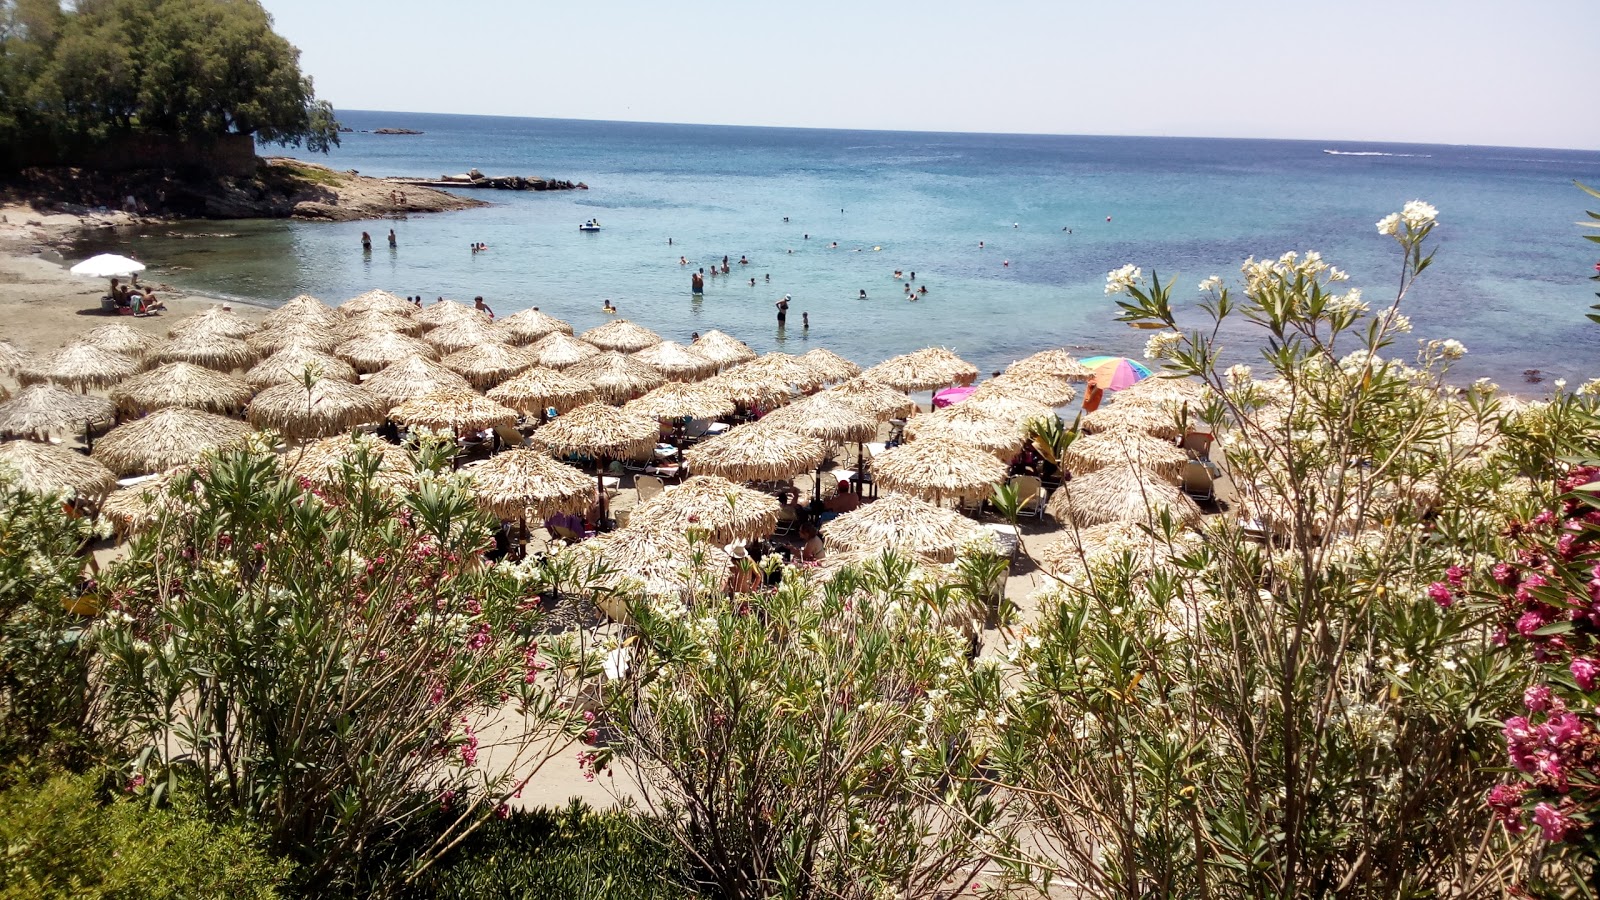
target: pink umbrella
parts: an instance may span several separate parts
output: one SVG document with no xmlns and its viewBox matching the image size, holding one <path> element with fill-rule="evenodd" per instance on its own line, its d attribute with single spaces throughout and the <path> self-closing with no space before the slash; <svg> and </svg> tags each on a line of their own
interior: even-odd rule
<svg viewBox="0 0 1600 900">
<path fill-rule="evenodd" d="M 976 389 L 976 386 L 955 386 L 936 392 L 933 396 L 933 406 L 937 408 L 944 408 L 961 402 L 969 398 Z"/>
<path fill-rule="evenodd" d="M 1125 357 L 1097 356 L 1079 361 L 1091 370 L 1095 384 L 1105 391 L 1112 392 L 1126 388 L 1152 375 L 1150 370 L 1143 365 Z"/>
</svg>

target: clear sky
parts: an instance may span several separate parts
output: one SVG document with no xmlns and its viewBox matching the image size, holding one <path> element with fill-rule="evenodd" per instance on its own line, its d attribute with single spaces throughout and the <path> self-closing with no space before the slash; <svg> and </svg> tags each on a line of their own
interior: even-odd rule
<svg viewBox="0 0 1600 900">
<path fill-rule="evenodd" d="M 800 0 L 796 2 L 692 0 L 674 2 L 497 0 L 446 3 L 435 0 L 263 0 L 282 34 L 298 46 L 321 96 L 342 108 L 620 120 L 907 130 L 1288 138 L 1600 148 L 1600 120 L 1591 106 L 1600 86 L 1593 40 L 1600 0 L 1095 0 Z"/>
</svg>

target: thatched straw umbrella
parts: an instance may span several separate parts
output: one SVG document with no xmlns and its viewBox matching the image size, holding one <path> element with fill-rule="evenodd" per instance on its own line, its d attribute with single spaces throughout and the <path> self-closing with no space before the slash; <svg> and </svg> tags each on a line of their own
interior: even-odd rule
<svg viewBox="0 0 1600 900">
<path fill-rule="evenodd" d="M 121 382 L 111 391 L 111 397 L 124 415 L 136 415 L 167 407 L 185 407 L 220 413 L 242 410 L 249 402 L 254 392 L 250 384 L 239 378 L 189 363 L 169 363 Z"/>
<path fill-rule="evenodd" d="M 538 365 L 553 369 L 565 369 L 602 352 L 598 347 L 561 332 L 555 332 L 530 345 L 528 349 L 534 356 Z"/>
<path fill-rule="evenodd" d="M 317 326 L 331 330 L 337 330 L 343 326 L 343 317 L 336 311 L 318 299 L 309 295 L 301 294 L 287 301 L 281 306 L 268 313 L 264 318 L 262 324 L 264 328 L 275 329 L 311 326 Z"/>
<path fill-rule="evenodd" d="M 890 358 L 862 372 L 863 377 L 906 391 L 931 390 L 957 384 L 970 384 L 979 374 L 977 368 L 945 348 L 931 347 Z"/>
<path fill-rule="evenodd" d="M 414 318 L 376 310 L 347 315 L 346 320 L 345 332 L 351 336 L 383 331 L 387 331 L 414 337 L 422 335 L 425 331 L 423 324 Z"/>
<path fill-rule="evenodd" d="M 514 425 L 517 415 L 515 411 L 475 393 L 463 392 L 432 392 L 408 399 L 392 408 L 388 417 L 405 425 L 421 426 L 440 430 L 453 429 L 476 431 L 503 425 L 508 426 Z"/>
<path fill-rule="evenodd" d="M 1075 474 L 1082 474 L 1104 468 L 1120 466 L 1132 466 L 1149 470 L 1159 476 L 1176 482 L 1188 458 L 1187 453 L 1169 440 L 1164 440 L 1136 431 L 1119 429 L 1078 436 L 1067 449 L 1062 460 L 1063 467 Z"/>
<path fill-rule="evenodd" d="M 719 366 L 728 366 L 755 359 L 759 355 L 743 342 L 719 330 L 711 330 L 702 335 L 693 342 L 691 349 Z"/>
<path fill-rule="evenodd" d="M 537 442 L 559 455 L 575 454 L 601 458 L 637 458 L 647 455 L 653 450 L 659 436 L 659 427 L 656 420 L 601 403 L 590 403 L 576 408 L 537 430 L 534 436 Z"/>
<path fill-rule="evenodd" d="M 269 354 L 291 347 L 297 347 L 326 353 L 352 337 L 354 333 L 347 329 L 348 323 L 341 320 L 337 329 L 318 322 L 296 323 L 282 323 L 265 327 L 244 339 L 246 343 L 261 355 Z"/>
<path fill-rule="evenodd" d="M 718 365 L 689 348 L 675 341 L 662 341 L 633 354 L 632 359 L 649 367 L 668 379 L 683 381 L 691 381 L 708 376 L 717 369 Z"/>
<path fill-rule="evenodd" d="M 542 367 L 530 368 L 487 392 L 490 399 L 529 415 L 542 416 L 551 407 L 561 413 L 593 400 L 596 394 L 588 382 L 559 371 Z"/>
<path fill-rule="evenodd" d="M 377 483 L 390 488 L 408 488 L 415 484 L 417 476 L 416 466 L 406 449 L 371 435 L 357 432 L 332 436 L 292 450 L 280 458 L 287 473 L 304 476 L 315 486 L 326 488 L 342 482 L 347 462 L 355 461 L 358 450 L 363 448 L 376 457 L 377 467 L 373 477 Z"/>
<path fill-rule="evenodd" d="M 101 347 L 137 359 L 143 359 L 162 343 L 161 339 L 147 332 L 139 330 L 123 322 L 117 322 L 94 328 L 82 336 L 81 341 Z"/>
<path fill-rule="evenodd" d="M 530 344 L 548 335 L 559 332 L 570 335 L 574 332 L 571 325 L 536 309 L 527 309 L 508 316 L 498 323 L 510 335 L 513 342 L 520 344 Z"/>
<path fill-rule="evenodd" d="M 1022 424 L 993 417 L 976 408 L 968 409 L 962 404 L 934 412 L 916 416 L 909 420 L 905 429 L 906 436 L 911 439 L 944 438 L 975 446 L 1008 459 L 1019 449 L 1026 435 Z"/>
<path fill-rule="evenodd" d="M 428 305 L 414 314 L 414 318 L 430 329 L 460 321 L 478 319 L 486 323 L 490 321 L 488 313 L 452 300 L 441 300 Z"/>
<path fill-rule="evenodd" d="M 489 342 L 475 345 L 453 353 L 441 359 L 441 364 L 463 376 L 477 389 L 484 390 L 534 366 L 534 358 L 530 352 L 507 344 Z M 434 334 L 454 326 L 446 326 L 436 330 Z"/>
<path fill-rule="evenodd" d="M 1164 542 L 1155 540 L 1149 533 L 1125 523 L 1109 523 L 1085 528 L 1070 528 L 1063 531 L 1060 539 L 1044 547 L 1040 553 L 1039 562 L 1044 570 L 1060 575 L 1079 570 L 1098 559 L 1130 553 L 1148 565 L 1171 557 L 1171 548 Z"/>
<path fill-rule="evenodd" d="M 582 513 L 594 499 L 595 484 L 587 475 L 573 467 L 557 461 L 540 451 L 518 447 L 496 454 L 488 460 L 467 465 L 462 470 L 470 479 L 475 499 L 483 509 L 498 518 L 523 521 L 527 516 L 539 521 L 562 512 Z"/>
<path fill-rule="evenodd" d="M 920 439 L 887 450 L 872 460 L 871 469 L 874 482 L 883 489 L 911 495 L 937 503 L 946 498 L 973 500 L 989 497 L 995 485 L 1005 481 L 1008 467 L 991 453 L 972 446 L 942 439 Z"/>
<path fill-rule="evenodd" d="M 776 528 L 780 503 L 770 495 L 712 475 L 696 475 L 670 490 L 656 495 L 639 504 L 631 513 L 628 527 L 675 532 L 697 531 L 716 544 L 724 545 L 734 541 L 746 542 L 771 535 Z"/>
<path fill-rule="evenodd" d="M 362 386 L 330 379 L 316 381 L 308 389 L 304 384 L 284 383 L 268 388 L 256 396 L 249 406 L 249 420 L 255 427 L 275 430 L 287 438 L 298 441 L 326 437 L 347 431 L 359 425 L 375 423 L 382 420 L 386 406 Z"/>
<path fill-rule="evenodd" d="M 437 359 L 437 352 L 429 345 L 418 339 L 391 332 L 376 332 L 358 337 L 344 343 L 335 348 L 335 355 L 349 362 L 360 372 L 373 372 L 412 356 L 420 356 L 430 359 Z"/>
<path fill-rule="evenodd" d="M 199 313 L 178 320 L 168 329 L 168 336 L 173 338 L 190 335 L 201 334 L 241 339 L 254 332 L 257 326 L 223 306 L 213 306 Z"/>
<path fill-rule="evenodd" d="M 849 405 L 854 406 L 881 421 L 908 416 L 916 412 L 916 403 L 909 396 L 886 385 L 857 376 L 828 390 L 821 395 L 835 398 Z"/>
<path fill-rule="evenodd" d="M 626 353 L 638 352 L 661 342 L 662 338 L 651 330 L 625 319 L 615 319 L 587 331 L 578 337 L 600 349 Z"/>
<path fill-rule="evenodd" d="M 277 384 L 289 382 L 303 382 L 308 366 L 318 378 L 344 381 L 354 383 L 358 381 L 358 376 L 354 368 L 346 362 L 331 355 L 303 347 L 291 346 L 273 354 L 247 371 L 243 379 L 258 390 Z"/>
<path fill-rule="evenodd" d="M 362 382 L 362 386 L 389 409 L 410 399 L 430 393 L 443 392 L 470 393 L 473 389 L 464 377 L 427 357 L 413 355 L 391 364 Z"/>
<path fill-rule="evenodd" d="M 1125 408 L 1135 405 L 1157 407 L 1180 408 L 1185 405 L 1196 406 L 1203 402 L 1207 389 L 1203 383 L 1189 379 L 1154 376 L 1140 380 L 1115 394 L 1116 405 Z"/>
<path fill-rule="evenodd" d="M 225 372 L 247 368 L 261 356 L 243 340 L 201 330 L 187 332 L 171 340 L 157 349 L 155 357 L 159 362 L 188 362 Z"/>
<path fill-rule="evenodd" d="M 116 475 L 102 464 L 77 452 L 45 443 L 23 440 L 0 443 L 0 468 L 12 468 L 18 476 L 18 486 L 31 493 L 67 495 L 98 501 L 116 487 Z"/>
<path fill-rule="evenodd" d="M 12 373 L 26 366 L 32 357 L 23 347 L 9 340 L 0 340 L 0 369 L 8 373 Z"/>
<path fill-rule="evenodd" d="M 876 436 L 879 422 L 866 413 L 835 398 L 817 394 L 773 411 L 761 419 L 762 426 L 783 428 L 834 444 L 869 441 Z"/>
<path fill-rule="evenodd" d="M 79 389 L 86 392 L 89 387 L 106 387 L 141 371 L 143 366 L 139 360 L 92 344 L 74 343 L 37 360 L 20 372 L 23 383 L 49 382 Z"/>
<path fill-rule="evenodd" d="M 1071 480 L 1053 492 L 1046 506 L 1046 512 L 1061 522 L 1071 522 L 1081 527 L 1113 523 L 1152 523 L 1163 510 L 1169 510 L 1174 519 L 1192 527 L 1200 521 L 1201 513 L 1199 506 L 1176 486 L 1160 479 L 1148 471 L 1128 466 L 1116 466 L 1097 470 Z"/>
<path fill-rule="evenodd" d="M 1018 396 L 992 393 L 982 397 L 969 397 L 959 405 L 969 410 L 973 410 L 994 418 L 1016 423 L 1024 427 L 1030 422 L 1040 419 L 1053 418 L 1055 414 L 1052 407 Z"/>
<path fill-rule="evenodd" d="M 509 343 L 511 335 L 480 316 L 444 324 L 423 334 L 423 340 L 443 354 L 447 354 L 489 343 Z"/>
<path fill-rule="evenodd" d="M 206 451 L 240 446 L 253 431 L 245 422 L 182 407 L 169 407 L 114 428 L 97 443 L 92 455 L 119 474 L 127 475 L 151 473 L 189 463 Z"/>
<path fill-rule="evenodd" d="M 718 475 L 733 481 L 778 481 L 791 479 L 798 474 L 816 469 L 825 458 L 826 448 L 821 441 L 784 429 L 767 427 L 757 423 L 736 427 L 721 435 L 709 439 L 686 451 L 684 457 L 693 473 Z"/>
<path fill-rule="evenodd" d="M 821 375 L 826 382 L 842 382 L 860 375 L 862 370 L 859 366 L 847 359 L 824 348 L 819 347 L 801 355 L 800 359 Z"/>
<path fill-rule="evenodd" d="M 723 548 L 704 542 L 693 544 L 680 533 L 629 527 L 583 541 L 563 551 L 582 567 L 598 563 L 609 573 L 595 586 L 610 589 L 596 596 L 596 602 L 613 620 L 626 624 L 630 622 L 624 598 L 631 592 L 617 588 L 636 587 L 652 599 L 681 600 L 691 584 L 691 577 L 698 563 L 719 582 L 732 564 Z"/>
<path fill-rule="evenodd" d="M 679 382 L 669 382 L 624 405 L 625 410 L 659 420 L 690 418 L 712 419 L 732 413 L 736 407 L 734 402 L 725 394 L 708 382 L 691 383 Z"/>
<path fill-rule="evenodd" d="M 54 385 L 33 385 L 22 389 L 14 397 L 0 404 L 0 435 L 7 436 L 42 438 L 53 432 L 71 432 L 84 428 L 87 423 L 110 420 L 115 414 L 115 405 L 110 399 L 94 395 L 78 394 Z"/>
<path fill-rule="evenodd" d="M 388 313 L 406 317 L 412 316 L 416 310 L 410 302 L 391 293 L 380 289 L 374 289 L 347 300 L 338 307 L 339 311 L 347 316 L 353 317 L 370 312 Z"/>
<path fill-rule="evenodd" d="M 1072 402 L 1078 392 L 1065 380 L 1042 374 L 1034 375 L 1003 374 L 981 383 L 968 398 L 966 402 L 1004 396 L 1020 398 L 1052 408 L 1063 406 Z"/>
<path fill-rule="evenodd" d="M 118 535 L 125 538 L 154 524 L 168 505 L 168 493 L 176 479 L 189 477 L 190 469 L 185 466 L 160 473 L 137 484 L 111 492 L 100 505 L 100 515 L 112 522 Z"/>
<path fill-rule="evenodd" d="M 1174 413 L 1156 408 L 1134 405 L 1125 407 L 1119 402 L 1107 407 L 1103 407 L 1085 415 L 1080 422 L 1080 429 L 1087 434 L 1113 430 L 1129 430 L 1142 432 L 1160 438 L 1172 440 L 1180 436 L 1182 430 Z"/>
<path fill-rule="evenodd" d="M 823 385 L 827 379 L 815 368 L 798 356 L 780 352 L 772 352 L 729 369 L 723 374 L 733 377 L 750 377 L 765 378 L 774 383 L 786 385 L 802 391 L 814 389 Z"/>
<path fill-rule="evenodd" d="M 653 369 L 618 352 L 608 351 L 575 364 L 566 370 L 567 374 L 585 381 L 591 385 L 600 400 L 611 403 L 621 403 L 640 396 L 664 383 L 665 378 Z"/>
<path fill-rule="evenodd" d="M 737 403 L 752 407 L 773 408 L 789 402 L 795 395 L 795 388 L 760 371 L 734 371 L 747 364 L 741 364 L 698 383 L 728 397 Z"/>
<path fill-rule="evenodd" d="M 952 562 L 958 549 L 967 543 L 982 539 L 985 533 L 977 524 L 956 512 L 904 494 L 888 493 L 878 499 L 823 525 L 822 534 L 829 544 L 848 551 L 875 551 L 892 549 L 945 562 Z"/>
<path fill-rule="evenodd" d="M 1006 374 L 1012 374 L 1023 377 L 1044 376 L 1067 381 L 1085 381 L 1092 375 L 1092 371 L 1062 349 L 1050 349 L 1032 355 L 1009 365 L 1005 370 Z"/>
</svg>

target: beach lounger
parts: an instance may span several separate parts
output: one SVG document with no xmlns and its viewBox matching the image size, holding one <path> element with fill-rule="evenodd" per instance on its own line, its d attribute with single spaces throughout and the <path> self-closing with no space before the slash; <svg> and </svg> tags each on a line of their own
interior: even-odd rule
<svg viewBox="0 0 1600 900">
<path fill-rule="evenodd" d="M 1042 518 L 1046 499 L 1041 480 L 1036 476 L 1013 476 L 1008 483 L 1016 492 L 1018 500 L 1018 515 L 1031 515 L 1037 518 Z"/>
<path fill-rule="evenodd" d="M 1185 434 L 1181 442 L 1181 447 L 1187 452 L 1191 459 L 1200 460 L 1209 460 L 1210 450 L 1214 437 L 1208 433 L 1191 431 Z"/>
<path fill-rule="evenodd" d="M 513 427 L 504 424 L 495 426 L 494 433 L 506 447 L 520 447 L 526 443 L 526 438 Z"/>
<path fill-rule="evenodd" d="M 1214 476 L 1209 466 L 1205 463 L 1195 460 L 1189 460 L 1181 471 L 1180 484 L 1183 491 L 1196 499 L 1212 500 L 1215 496 Z"/>
<path fill-rule="evenodd" d="M 661 478 L 649 475 L 635 475 L 634 485 L 638 494 L 638 500 L 641 502 L 663 492 L 665 485 Z"/>
</svg>

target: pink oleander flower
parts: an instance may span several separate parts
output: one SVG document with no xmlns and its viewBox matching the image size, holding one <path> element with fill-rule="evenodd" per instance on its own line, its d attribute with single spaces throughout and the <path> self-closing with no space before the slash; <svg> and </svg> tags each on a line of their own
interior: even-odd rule
<svg viewBox="0 0 1600 900">
<path fill-rule="evenodd" d="M 1463 585 L 1466 573 L 1466 570 L 1459 566 L 1453 566 L 1447 569 L 1446 573 L 1449 584 L 1453 587 L 1459 588 Z"/>
<path fill-rule="evenodd" d="M 1492 577 L 1496 583 L 1504 587 L 1510 587 L 1515 583 L 1517 575 L 1516 569 L 1508 563 L 1502 562 L 1496 564 L 1492 570 Z"/>
<path fill-rule="evenodd" d="M 1564 760 L 1556 753 L 1546 750 L 1542 750 L 1535 754 L 1535 773 L 1537 782 L 1563 794 L 1570 789 Z"/>
<path fill-rule="evenodd" d="M 1597 675 L 1600 675 L 1600 661 L 1584 657 L 1573 658 L 1570 664 L 1569 669 L 1578 687 L 1585 692 L 1595 691 Z"/>
<path fill-rule="evenodd" d="M 1454 596 L 1449 586 L 1443 582 L 1434 582 L 1427 588 L 1427 595 L 1442 609 L 1450 609 L 1454 602 Z"/>
<path fill-rule="evenodd" d="M 1584 733 L 1583 720 L 1577 715 L 1565 710 L 1565 705 L 1558 700 L 1552 704 L 1552 714 L 1541 728 L 1548 743 L 1558 748 L 1566 747 L 1577 743 Z"/>
<path fill-rule="evenodd" d="M 1488 794 L 1487 802 L 1502 825 L 1510 834 L 1522 834 L 1526 829 L 1521 807 L 1526 790 L 1526 785 L 1519 783 L 1495 785 Z"/>
<path fill-rule="evenodd" d="M 1533 810 L 1533 821 L 1541 829 L 1544 839 L 1552 843 L 1562 842 L 1574 831 L 1573 824 L 1569 817 L 1556 807 L 1546 802 L 1541 802 Z"/>
<path fill-rule="evenodd" d="M 1549 687 L 1543 684 L 1536 684 L 1526 688 L 1523 698 L 1526 707 L 1531 711 L 1542 712 L 1549 710 L 1552 694 Z"/>
<path fill-rule="evenodd" d="M 1516 628 L 1519 634 L 1525 638 L 1534 638 L 1538 630 L 1549 624 L 1550 620 L 1542 609 L 1530 609 L 1522 614 L 1516 621 Z"/>
<path fill-rule="evenodd" d="M 1531 774 L 1536 768 L 1534 756 L 1540 745 L 1540 734 L 1535 730 L 1526 717 L 1516 716 L 1506 721 L 1503 731 L 1511 764 L 1520 771 Z"/>
</svg>

